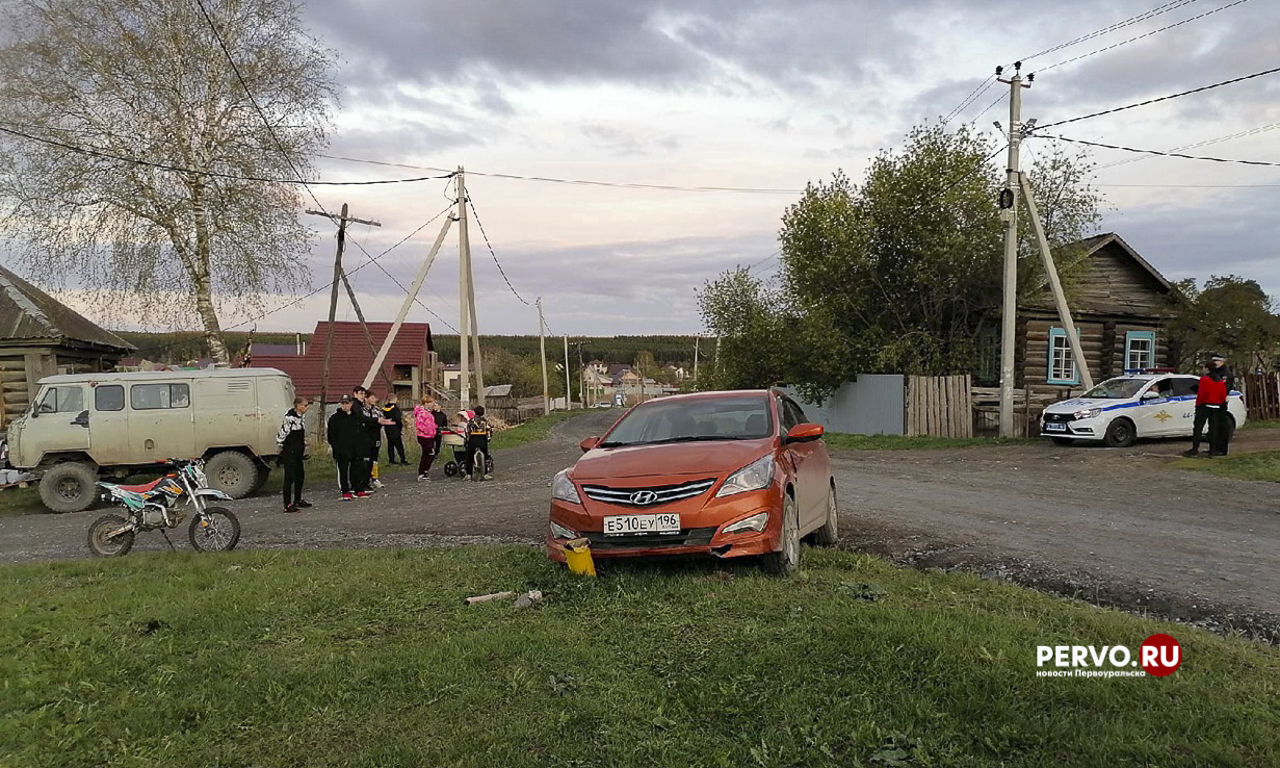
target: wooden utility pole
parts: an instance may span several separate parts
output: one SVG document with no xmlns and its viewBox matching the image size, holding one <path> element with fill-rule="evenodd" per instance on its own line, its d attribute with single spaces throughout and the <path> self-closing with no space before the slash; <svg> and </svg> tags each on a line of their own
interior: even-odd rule
<svg viewBox="0 0 1280 768">
<path fill-rule="evenodd" d="M 332 220 L 337 219 L 339 226 L 337 234 L 337 243 L 325 345 L 325 353 L 321 381 L 319 426 L 317 432 L 320 439 L 324 440 L 327 423 L 325 408 L 328 394 L 328 384 L 331 367 L 333 328 L 336 317 L 336 308 L 339 283 L 343 276 L 342 267 L 342 258 L 345 246 L 345 232 L 348 221 L 381 227 L 378 222 L 349 217 L 348 205 L 344 203 L 338 218 L 324 211 L 306 210 L 307 214 L 323 216 Z"/>
<path fill-rule="evenodd" d="M 543 388 L 544 410 L 544 415 L 550 412 L 549 387 L 546 360 L 545 335 L 544 333 L 545 327 L 543 320 L 541 296 L 536 301 L 538 316 L 540 344 L 540 356 Z"/>
<path fill-rule="evenodd" d="M 341 278 L 348 296 L 351 302 L 371 353 L 377 355 L 378 347 L 374 344 L 371 333 L 355 293 L 344 269 L 341 272 Z M 388 388 L 388 397 L 394 391 L 394 384 L 384 371 L 377 369 L 377 373 L 381 373 L 384 381 Z M 373 379 L 371 376 L 361 384 L 367 388 L 372 385 Z"/>
<path fill-rule="evenodd" d="M 565 401 L 565 411 L 571 410 L 571 392 L 570 379 L 569 356 L 569 343 L 568 345 L 567 335 L 563 337 L 564 343 L 564 355 L 565 377 L 566 388 Z"/>
</svg>

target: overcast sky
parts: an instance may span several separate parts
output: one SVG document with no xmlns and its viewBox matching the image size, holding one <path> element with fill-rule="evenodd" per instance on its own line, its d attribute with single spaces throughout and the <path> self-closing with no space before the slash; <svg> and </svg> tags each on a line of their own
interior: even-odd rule
<svg viewBox="0 0 1280 768">
<path fill-rule="evenodd" d="M 992 121 L 1007 123 L 1007 87 L 989 83 L 994 66 L 1022 59 L 1036 78 L 1023 97 L 1024 115 L 1045 124 L 1280 67 L 1280 4 L 1273 0 L 1190 0 L 1024 1 L 1010 6 L 967 0 L 852 2 L 845 0 L 583 0 L 575 3 L 540 0 L 306 0 L 305 16 L 315 34 L 342 54 L 338 78 L 344 92 L 329 155 L 432 168 L 464 167 L 476 213 L 513 287 L 528 303 L 542 295 L 549 327 L 556 334 L 698 333 L 695 289 L 736 264 L 775 271 L 779 217 L 805 186 L 842 168 L 857 182 L 877 151 L 898 147 L 911 126 L 948 116 L 979 88 L 982 94 L 950 120 L 995 132 Z M 1280 168 L 1149 157 L 1102 149 L 1091 151 L 1108 204 L 1101 231 L 1115 231 L 1170 280 L 1233 273 L 1257 280 L 1272 294 L 1280 294 Z M 1192 154 L 1280 163 L 1280 73 L 1067 126 L 1052 131 L 1071 138 L 1166 151 L 1251 132 L 1184 151 Z M 314 189 L 324 206 L 382 222 L 380 230 L 356 225 L 350 235 L 370 252 L 379 254 L 446 207 L 445 181 L 375 187 Z M 537 333 L 536 314 L 507 287 L 477 226 L 471 232 L 480 331 L 487 333 Z M 443 321 L 416 306 L 410 316 L 446 333 L 458 325 L 456 226 L 428 278 L 423 300 Z M 368 318 L 391 321 L 404 293 L 372 267 L 352 276 Z M 327 181 L 416 177 L 425 171 L 324 158 L 318 172 Z M 439 229 L 437 220 L 381 261 L 407 286 Z M 258 321 L 259 329 L 309 331 L 327 311 L 327 293 Z M 672 191 L 506 179 L 488 174 L 687 187 L 743 187 L 783 192 Z M 333 243 L 331 227 L 321 234 L 311 261 L 313 287 L 330 279 Z M 1033 139 L 1024 161 L 1047 149 L 1047 139 Z M 346 258 L 353 270 L 367 257 L 354 245 Z M 1063 44 L 1122 23 L 1113 31 L 1051 51 Z M 339 314 L 355 319 L 344 299 Z"/>
</svg>

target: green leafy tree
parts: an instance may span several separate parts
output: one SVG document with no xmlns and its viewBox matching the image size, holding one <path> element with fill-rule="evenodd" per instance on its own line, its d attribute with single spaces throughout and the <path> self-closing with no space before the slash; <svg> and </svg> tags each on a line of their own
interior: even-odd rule
<svg viewBox="0 0 1280 768">
<path fill-rule="evenodd" d="M 14 0 L 3 7 L 7 43 L 0 47 L 0 122 L 11 129 L 0 143 L 0 214 L 23 259 L 44 277 L 72 276 L 109 317 L 124 315 L 147 324 L 200 322 L 211 356 L 225 363 L 230 359 L 218 316 L 221 299 L 253 309 L 264 292 L 286 291 L 300 284 L 302 261 L 312 236 L 296 217 L 302 200 L 294 186 L 265 179 L 293 179 L 311 174 L 310 158 L 327 145 L 334 54 L 306 33 L 294 0 L 204 0 L 203 6 L 184 0 Z M 230 67 L 223 43 L 244 81 Z"/>
<path fill-rule="evenodd" d="M 1197 370 L 1208 353 L 1216 352 L 1227 357 L 1232 368 L 1238 371 L 1273 369 L 1280 351 L 1280 318 L 1275 315 L 1276 305 L 1256 281 L 1230 276 L 1210 276 L 1201 289 L 1195 279 L 1182 280 L 1175 285 L 1169 329 L 1177 364 L 1184 370 Z"/>
<path fill-rule="evenodd" d="M 999 321 L 1004 225 L 996 200 L 1005 178 L 992 160 L 1000 151 L 991 141 L 965 128 L 952 132 L 937 125 L 912 129 L 902 150 L 885 152 L 874 159 L 860 187 L 839 171 L 828 181 L 809 185 L 801 199 L 784 212 L 780 234 L 782 268 L 776 285 L 767 285 L 740 270 L 709 282 L 699 296 L 703 319 L 712 332 L 730 328 L 733 345 L 722 352 L 720 371 L 737 386 L 755 386 L 785 379 L 820 398 L 860 371 L 940 374 L 972 370 Z M 1064 154 L 1043 154 L 1029 173 L 1050 242 L 1054 247 L 1080 239 L 1097 223 L 1098 195 L 1084 182 L 1089 166 Z M 1023 297 L 1044 290 L 1043 270 L 1028 227 L 1019 242 L 1020 284 Z M 1069 259 L 1071 268 L 1060 270 L 1066 284 L 1083 265 Z"/>
</svg>

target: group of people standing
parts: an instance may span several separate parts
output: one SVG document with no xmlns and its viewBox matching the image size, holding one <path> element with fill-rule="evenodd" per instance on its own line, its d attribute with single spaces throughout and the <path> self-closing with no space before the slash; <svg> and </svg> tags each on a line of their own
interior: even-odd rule
<svg viewBox="0 0 1280 768">
<path fill-rule="evenodd" d="M 489 441 L 492 436 L 492 428 L 486 416 L 484 406 L 477 406 L 474 411 L 461 410 L 457 412 L 457 423 L 450 425 L 446 415 L 430 395 L 424 395 L 419 405 L 415 407 L 414 416 L 417 440 L 422 450 L 418 468 L 418 481 L 428 480 L 430 468 L 440 452 L 445 432 L 450 431 L 463 437 L 467 462 L 461 469 L 464 475 L 478 470 L 487 479 L 493 479 L 487 470 L 489 459 Z M 470 466 L 470 457 L 475 450 L 481 450 L 487 465 L 478 469 Z"/>
<path fill-rule="evenodd" d="M 1206 364 L 1206 371 L 1197 384 L 1195 390 L 1197 395 L 1193 426 L 1193 444 L 1183 455 L 1198 456 L 1203 431 L 1207 422 L 1209 450 L 1207 456 L 1218 457 L 1227 455 L 1232 431 L 1230 417 L 1227 404 L 1230 393 L 1235 387 L 1235 380 L 1226 364 L 1226 360 L 1222 355 L 1212 354 Z"/>
<path fill-rule="evenodd" d="M 402 435 L 404 424 L 400 408 L 393 401 L 380 406 L 377 395 L 357 385 L 351 393 L 342 395 L 337 409 L 327 420 L 327 438 L 336 466 L 342 502 L 371 496 L 382 485 L 376 476 L 384 429 L 386 434 L 388 464 L 408 465 Z M 488 458 L 488 443 L 492 430 L 480 405 L 474 412 L 459 411 L 459 424 L 451 426 L 446 415 L 430 395 L 425 395 L 414 410 L 414 427 L 421 454 L 418 469 L 418 480 L 427 480 L 434 460 L 439 454 L 444 434 L 448 429 L 467 436 L 468 445 L 480 448 Z M 311 404 L 310 398 L 298 396 L 285 416 L 277 436 L 280 460 L 284 476 L 284 513 L 294 513 L 313 505 L 302 497 L 307 453 L 304 418 Z"/>
</svg>

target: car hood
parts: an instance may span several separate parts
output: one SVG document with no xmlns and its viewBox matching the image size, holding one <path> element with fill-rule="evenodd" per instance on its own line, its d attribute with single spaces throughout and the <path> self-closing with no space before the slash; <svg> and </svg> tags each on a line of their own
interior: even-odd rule
<svg viewBox="0 0 1280 768">
<path fill-rule="evenodd" d="M 578 482 L 589 482 L 613 479 L 660 476 L 722 476 L 743 466 L 770 452 L 773 442 L 772 438 L 748 440 L 731 440 L 633 446 L 591 450 L 579 458 L 572 471 L 573 479 Z"/>
<path fill-rule="evenodd" d="M 1119 405 L 1132 404 L 1133 399 L 1106 398 L 1076 398 L 1051 404 L 1045 410 L 1052 413 L 1073 413 L 1081 409 L 1096 408 L 1107 408 Z"/>
</svg>

